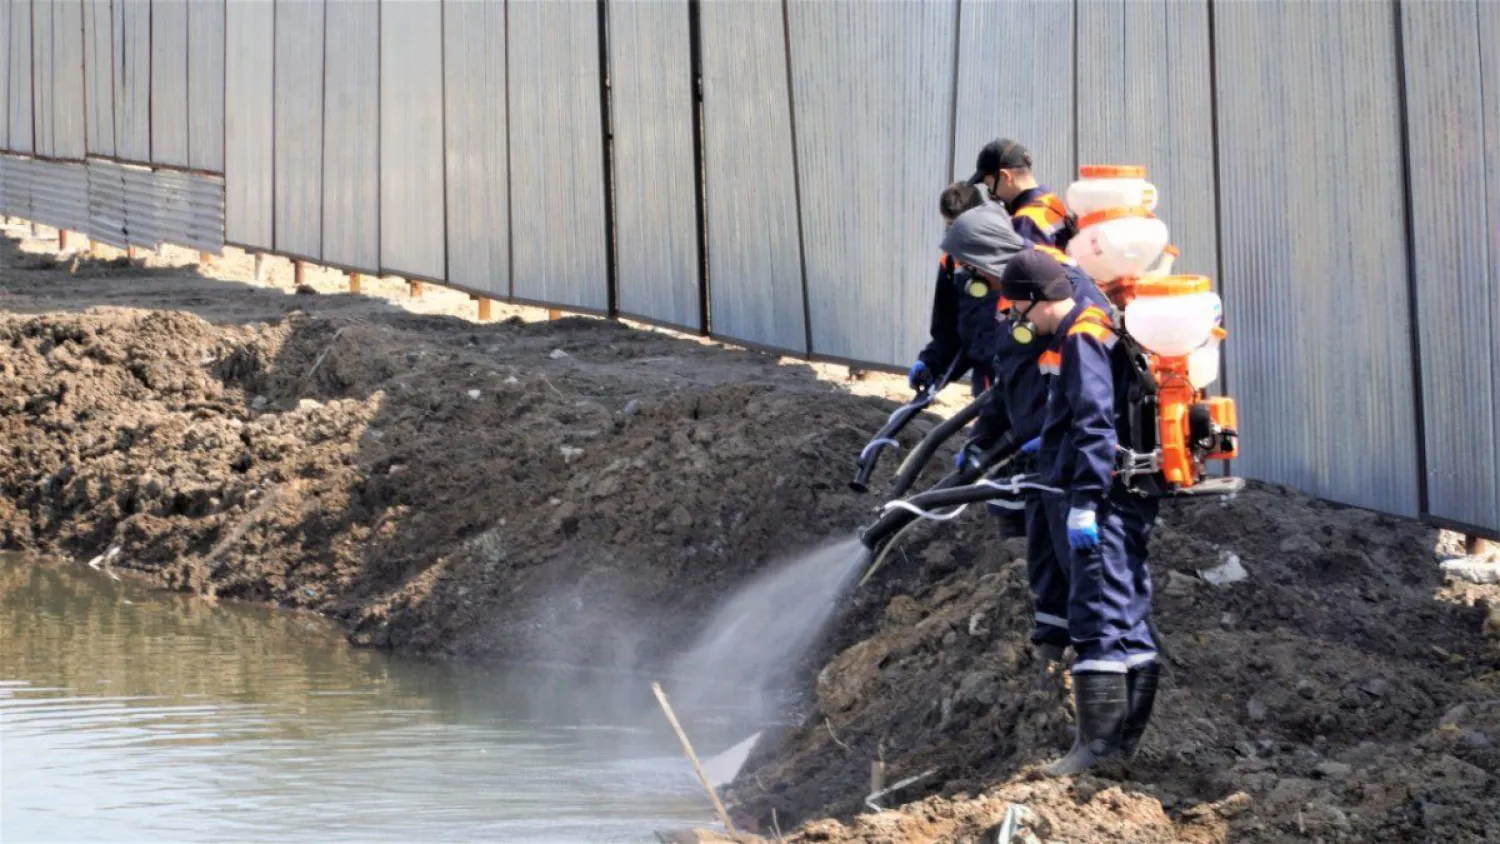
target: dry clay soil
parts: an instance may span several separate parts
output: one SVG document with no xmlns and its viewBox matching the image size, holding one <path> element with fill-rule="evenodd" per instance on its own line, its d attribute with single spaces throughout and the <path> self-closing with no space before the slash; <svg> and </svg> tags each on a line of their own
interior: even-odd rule
<svg viewBox="0 0 1500 844">
<path fill-rule="evenodd" d="M 845 384 L 836 370 L 592 318 L 539 321 L 534 311 L 497 307 L 499 323 L 475 324 L 467 297 L 438 289 L 407 303 L 403 284 L 369 279 L 363 296 L 343 293 L 339 276 L 314 270 L 295 294 L 285 264 L 255 283 L 248 258 L 233 253 L 200 272 L 182 252 L 133 262 L 66 255 L 12 227 L 0 258 L 0 548 L 95 562 L 210 599 L 247 599 L 318 611 L 342 621 L 355 643 L 468 659 L 541 659 L 634 668 L 670 660 L 716 600 L 779 558 L 867 523 L 873 501 L 845 489 L 854 456 L 904 392 L 886 375 Z M 1408 520 L 1325 504 L 1283 488 L 1255 485 L 1233 500 L 1167 504 L 1153 543 L 1156 617 L 1171 654 L 1157 713 L 1137 760 L 1070 780 L 1042 780 L 1034 769 L 1068 744 L 1071 717 L 1061 679 L 1042 676 L 1026 641 L 1029 607 L 1019 540 L 1001 538 L 983 513 L 913 531 L 878 578 L 857 592 L 801 673 L 798 718 L 762 742 L 726 796 L 742 827 L 796 841 L 985 841 L 1010 806 L 1025 806 L 1024 832 L 1039 841 L 1500 841 L 1500 651 L 1484 631 L 1497 589 L 1444 581 L 1437 561 L 1458 553 L 1456 537 Z M 876 758 L 888 783 L 921 775 L 873 813 L 864 804 Z M 1250 576 L 1222 587 L 1198 575 L 1233 554 Z"/>
</svg>

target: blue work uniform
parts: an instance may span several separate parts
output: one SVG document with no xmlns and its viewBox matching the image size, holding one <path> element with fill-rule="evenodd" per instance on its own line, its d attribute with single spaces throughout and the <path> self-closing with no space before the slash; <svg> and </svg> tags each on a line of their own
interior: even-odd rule
<svg viewBox="0 0 1500 844">
<path fill-rule="evenodd" d="M 1024 443 L 1040 435 L 1046 417 L 1049 378 L 1038 368 L 1038 360 L 1047 345 L 1039 340 L 1029 344 L 1018 343 L 1002 330 L 995 366 L 998 389 L 983 409 L 975 426 L 979 436 L 992 440 L 1008 429 L 1017 443 Z M 1028 578 L 1034 599 L 1033 643 L 1065 646 L 1069 643 L 1067 617 L 1069 588 L 1067 535 L 1055 533 L 1043 497 L 1037 493 L 1026 494 L 1024 523 L 1027 540 Z M 1111 306 L 1092 280 L 1072 259 L 1056 249 L 1039 244 L 1032 247 L 1062 264 L 1072 285 L 1074 299 L 1107 311 Z M 1008 309 L 1010 302 L 1001 302 L 1001 310 Z"/>
<path fill-rule="evenodd" d="M 971 390 L 977 396 L 992 385 L 995 379 L 994 359 L 1001 332 L 997 318 L 998 290 L 984 284 L 974 287 L 975 278 L 971 272 L 958 266 L 952 256 L 944 255 L 940 261 L 930 323 L 930 341 L 918 357 L 937 378 L 953 367 L 951 378 L 955 379 L 967 372 L 971 373 Z"/>
<path fill-rule="evenodd" d="M 1157 649 L 1148 627 L 1152 587 L 1147 565 L 1149 536 L 1157 514 L 1158 501 L 1128 492 L 1113 480 L 1117 447 L 1116 422 L 1123 404 L 1129 363 L 1117 350 L 1118 342 L 1108 313 L 1080 301 L 1062 322 L 1037 364 L 1044 375 L 1052 375 L 1040 448 L 1043 483 L 1062 491 L 1045 497 L 1054 536 L 1066 538 L 1066 514 L 1070 507 L 1095 511 L 1100 546 L 1088 551 L 1068 551 L 1070 588 L 1067 615 L 1069 635 L 1077 656 L 1073 671 L 1123 673 L 1156 657 Z"/>
<path fill-rule="evenodd" d="M 1073 222 L 1064 202 L 1046 186 L 1042 185 L 1022 192 L 1006 204 L 1007 213 L 1011 214 L 1013 227 L 1024 238 L 1034 243 L 1048 246 L 1061 250 L 1065 249 L 1074 232 Z"/>
</svg>

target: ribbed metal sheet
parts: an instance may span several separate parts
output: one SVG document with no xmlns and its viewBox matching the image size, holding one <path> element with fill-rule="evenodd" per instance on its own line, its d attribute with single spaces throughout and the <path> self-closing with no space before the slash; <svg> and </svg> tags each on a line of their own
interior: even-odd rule
<svg viewBox="0 0 1500 844">
<path fill-rule="evenodd" d="M 379 57 L 380 5 L 359 0 L 327 0 L 326 74 L 323 125 L 323 149 L 322 254 L 326 263 L 375 271 L 380 267 L 380 217 L 379 138 L 380 74 Z"/>
<path fill-rule="evenodd" d="M 172 166 L 188 166 L 188 0 L 152 0 L 151 13 L 151 158 L 154 163 Z"/>
<path fill-rule="evenodd" d="M 114 101 L 113 72 L 114 46 L 110 0 L 84 0 L 83 11 L 86 106 L 85 121 L 87 154 L 113 156 L 115 152 Z"/>
<path fill-rule="evenodd" d="M 1418 500 L 1414 398 L 1406 276 L 1407 265 L 1394 10 L 1390 3 L 1221 3 L 1215 5 L 1226 302 L 1228 386 L 1238 402 L 1244 452 L 1236 471 L 1302 488 L 1318 496 L 1401 514 L 1416 515 Z"/>
<path fill-rule="evenodd" d="M 1421 354 L 1428 506 L 1433 516 L 1500 531 L 1500 342 L 1500 232 L 1500 171 L 1489 162 L 1500 128 L 1500 13 L 1491 2 L 1403 3 L 1406 96 L 1408 104 L 1412 211 Z"/>
<path fill-rule="evenodd" d="M 382 270 L 434 279 L 445 278 L 445 231 L 444 216 L 442 6 L 436 2 L 381 3 L 380 198 L 380 250 Z"/>
<path fill-rule="evenodd" d="M 753 0 L 724 0 L 700 5 L 703 64 L 704 165 L 706 185 L 711 330 L 717 335 L 760 346 L 806 353 L 806 330 L 783 20 L 781 5 Z"/>
<path fill-rule="evenodd" d="M 959 5 L 959 59 L 953 179 L 966 179 L 972 174 L 979 149 L 989 141 L 1003 136 L 1017 140 L 1032 150 L 1037 178 L 1061 195 L 1074 177 L 1073 52 L 1074 3 L 1055 0 L 1011 0 L 1007 2 L 964 2 Z M 928 211 L 935 216 L 938 198 L 934 194 Z"/>
<path fill-rule="evenodd" d="M 510 296 L 507 138 L 506 133 L 506 58 L 505 11 L 503 3 L 444 0 L 444 46 L 446 106 L 446 156 L 448 281 L 468 289 Z"/>
<path fill-rule="evenodd" d="M 272 247 L 273 116 L 274 92 L 272 74 L 274 63 L 274 4 L 257 0 L 228 0 L 226 14 L 227 52 L 226 56 L 225 163 L 226 193 L 226 237 L 229 242 L 252 248 Z"/>
<path fill-rule="evenodd" d="M 35 154 L 49 157 L 53 155 L 53 95 L 54 77 L 52 65 L 52 16 L 53 4 L 45 3 L 39 4 L 31 3 L 31 44 L 34 145 Z"/>
<path fill-rule="evenodd" d="M 1080 164 L 1143 164 L 1162 198 L 1155 213 L 1169 225 L 1173 242 L 1181 249 L 1178 270 L 1213 276 L 1217 273 L 1217 236 L 1214 207 L 1211 71 L 1209 65 L 1208 11 L 1205 0 L 1093 0 L 1078 5 L 1078 140 Z M 1071 178 L 1055 186 L 1061 194 Z"/>
<path fill-rule="evenodd" d="M 147 167 L 135 165 L 121 166 L 125 197 L 125 222 L 126 238 L 129 244 L 154 249 L 164 242 L 162 227 L 158 220 L 159 207 L 162 203 L 157 184 L 155 171 Z"/>
<path fill-rule="evenodd" d="M 52 157 L 82 161 L 86 154 L 85 135 L 85 99 L 83 9 L 81 2 L 61 2 L 51 4 L 52 10 Z"/>
<path fill-rule="evenodd" d="M 281 253 L 314 259 L 321 258 L 324 4 L 321 0 L 276 0 L 275 53 L 275 77 L 274 246 Z"/>
<path fill-rule="evenodd" d="M 168 170 L 157 170 L 154 175 L 155 189 L 155 234 L 162 242 L 204 251 L 218 251 L 223 245 L 222 229 L 223 181 L 215 177 Z"/>
<path fill-rule="evenodd" d="M 603 176 L 604 151 L 601 102 L 599 10 L 596 4 L 579 0 L 512 0 L 508 3 L 511 179 L 512 205 L 513 296 L 521 298 L 604 312 L 609 305 L 605 212 L 607 189 Z"/>
<path fill-rule="evenodd" d="M 88 223 L 88 182 L 84 164 L 49 161 L 32 161 L 31 168 L 34 176 L 31 187 L 31 220 L 59 229 L 84 230 Z"/>
<path fill-rule="evenodd" d="M 149 0 L 114 0 L 115 58 L 115 95 L 117 156 L 124 160 L 146 163 L 150 158 L 150 114 L 151 12 Z M 262 73 L 267 65 L 258 68 Z"/>
<path fill-rule="evenodd" d="M 191 0 L 188 5 L 188 118 L 188 158 L 190 168 L 221 173 L 224 167 L 225 22 L 225 0 Z"/>
<path fill-rule="evenodd" d="M 610 0 L 608 12 L 615 204 L 616 275 L 618 306 L 621 313 L 694 330 L 702 330 L 693 139 L 694 94 L 690 53 L 689 9 L 686 0 L 644 3 L 633 0 Z"/>
<path fill-rule="evenodd" d="M 87 230 L 89 238 L 123 249 L 130 245 L 125 231 L 126 223 L 126 204 L 123 168 L 115 162 L 93 159 L 87 164 L 89 204 L 89 218 Z"/>
<path fill-rule="evenodd" d="M 943 224 L 935 209 L 950 155 L 956 17 L 951 3 L 869 4 L 853 0 L 789 4 L 793 83 L 812 354 L 886 364 L 908 362 L 923 345 L 932 295 L 932 277 Z"/>
<path fill-rule="evenodd" d="M 25 157 L 8 155 L 3 157 L 5 163 L 3 177 L 0 181 L 0 214 L 28 219 L 31 215 L 31 186 L 32 180 L 31 167 L 33 160 Z"/>
</svg>

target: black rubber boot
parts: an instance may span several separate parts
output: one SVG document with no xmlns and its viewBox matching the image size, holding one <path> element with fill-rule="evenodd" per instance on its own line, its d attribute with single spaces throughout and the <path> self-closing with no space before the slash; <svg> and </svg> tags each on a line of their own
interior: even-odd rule
<svg viewBox="0 0 1500 844">
<path fill-rule="evenodd" d="M 1119 754 L 1121 735 L 1128 710 L 1127 675 L 1123 673 L 1074 673 L 1072 676 L 1077 721 L 1074 745 L 1068 754 L 1045 768 L 1044 773 L 1053 776 L 1071 776 L 1082 772 L 1098 761 Z"/>
<path fill-rule="evenodd" d="M 1121 754 L 1126 759 L 1133 758 L 1151 715 L 1157 690 L 1161 670 L 1159 661 L 1154 660 L 1129 670 L 1127 677 L 1128 712 L 1122 729 L 1121 744 Z"/>
</svg>

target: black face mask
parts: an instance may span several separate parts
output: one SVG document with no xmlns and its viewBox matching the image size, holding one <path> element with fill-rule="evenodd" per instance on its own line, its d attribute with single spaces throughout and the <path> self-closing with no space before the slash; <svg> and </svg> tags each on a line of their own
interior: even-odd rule
<svg viewBox="0 0 1500 844">
<path fill-rule="evenodd" d="M 1028 345 L 1036 339 L 1038 333 L 1036 325 L 1028 318 L 1029 312 L 1035 308 L 1037 302 L 1030 302 L 1024 312 L 1013 307 L 1008 317 L 1010 322 L 1010 338 L 1019 345 Z"/>
</svg>

